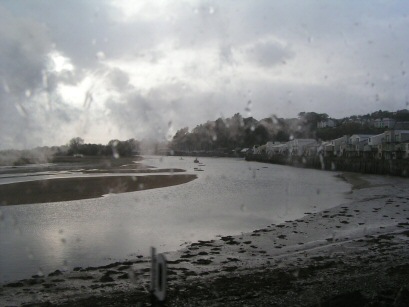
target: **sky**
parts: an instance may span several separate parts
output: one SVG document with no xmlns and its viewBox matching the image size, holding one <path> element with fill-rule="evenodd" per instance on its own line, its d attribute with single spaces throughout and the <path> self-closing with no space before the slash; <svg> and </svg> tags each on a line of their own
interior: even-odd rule
<svg viewBox="0 0 409 307">
<path fill-rule="evenodd" d="M 394 111 L 409 108 L 409 0 L 385 0 L 335 1 L 317 0 L 221 0 L 217 1 L 115 0 L 60 1 L 44 0 L 0 0 L 0 149 L 18 149 L 67 144 L 72 137 L 81 137 L 88 143 L 106 144 L 113 139 L 143 139 L 170 140 L 177 130 L 186 127 L 192 128 L 207 121 L 230 117 L 237 113 L 260 120 L 273 115 L 286 118 L 297 117 L 299 111 L 325 113 L 335 118 L 370 113 L 380 109 Z"/>
</svg>

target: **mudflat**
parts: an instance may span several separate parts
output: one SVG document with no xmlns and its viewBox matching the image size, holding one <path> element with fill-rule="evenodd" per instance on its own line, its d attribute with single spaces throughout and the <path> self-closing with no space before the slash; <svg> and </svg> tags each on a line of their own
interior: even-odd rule
<svg viewBox="0 0 409 307">
<path fill-rule="evenodd" d="M 346 202 L 330 209 L 314 213 L 306 212 L 303 218 L 282 223 L 268 225 L 264 228 L 234 236 L 225 235 L 213 240 L 188 243 L 178 251 L 165 253 L 168 263 L 168 295 L 167 306 L 409 306 L 409 200 L 407 179 L 365 175 L 344 175 L 344 180 L 351 178 L 351 191 Z M 142 256 L 135 256 L 135 258 L 98 267 L 78 267 L 66 272 L 57 271 L 6 284 L 0 287 L 0 301 L 6 305 L 49 306 L 133 306 L 149 303 L 150 259 Z"/>
<path fill-rule="evenodd" d="M 82 158 L 68 157 L 56 157 L 51 164 L 37 165 L 27 165 L 23 167 L 13 167 L 1 169 L 0 174 L 4 179 L 8 176 L 17 176 L 30 180 L 26 181 L 4 184 L 0 184 L 0 205 L 17 205 L 65 201 L 95 198 L 112 193 L 122 193 L 171 186 L 186 183 L 197 178 L 197 175 L 180 174 L 186 170 L 178 169 L 155 169 L 142 163 L 142 157 L 111 158 L 107 157 L 86 157 Z M 47 175 L 55 178 L 36 181 L 36 177 Z M 147 175 L 155 173 L 167 173 L 169 174 Z M 58 177 L 71 176 L 64 178 Z"/>
</svg>

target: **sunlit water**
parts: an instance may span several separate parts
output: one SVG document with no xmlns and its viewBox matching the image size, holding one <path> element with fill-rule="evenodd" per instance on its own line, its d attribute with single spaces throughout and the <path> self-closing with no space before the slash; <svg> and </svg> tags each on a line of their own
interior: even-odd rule
<svg viewBox="0 0 409 307">
<path fill-rule="evenodd" d="M 197 174 L 199 178 L 184 185 L 107 196 L 102 198 L 53 203 L 0 207 L 0 282 L 9 281 L 28 277 L 39 272 L 46 274 L 58 269 L 69 270 L 77 266 L 96 266 L 119 260 L 129 259 L 137 255 L 148 255 L 150 246 L 155 246 L 160 252 L 176 250 L 187 242 L 214 238 L 218 235 L 232 235 L 250 231 L 272 224 L 302 217 L 305 212 L 315 212 L 338 205 L 345 201 L 344 194 L 350 189 L 349 185 L 334 177 L 334 173 L 275 165 L 247 162 L 241 159 L 209 158 L 200 158 L 201 166 L 193 162 L 193 158 L 185 157 L 182 161 L 177 157 L 150 157 L 145 160 L 146 164 L 162 168 L 172 167 L 186 169 L 188 173 Z M 33 180 L 43 178 L 39 176 L 28 179 Z M 204 170 L 196 172 L 195 167 Z M 22 181 L 17 178 L 13 181 Z"/>
</svg>

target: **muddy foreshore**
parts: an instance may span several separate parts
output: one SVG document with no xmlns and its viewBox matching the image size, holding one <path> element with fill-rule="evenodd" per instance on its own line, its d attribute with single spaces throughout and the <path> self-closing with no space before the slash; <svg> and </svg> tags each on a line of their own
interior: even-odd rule
<svg viewBox="0 0 409 307">
<path fill-rule="evenodd" d="M 318 213 L 306 212 L 303 218 L 276 225 L 269 225 L 262 229 L 236 236 L 223 236 L 211 241 L 203 241 L 187 244 L 180 251 L 165 253 L 168 263 L 168 293 L 167 306 L 409 306 L 409 196 L 407 179 L 353 174 L 344 173 L 341 178 L 351 183 L 351 189 L 347 202 Z M 149 304 L 150 259 L 138 256 L 132 259 L 99 267 L 77 268 L 69 272 L 57 271 L 2 285 L 0 289 L 0 306 L 135 306 Z"/>
</svg>

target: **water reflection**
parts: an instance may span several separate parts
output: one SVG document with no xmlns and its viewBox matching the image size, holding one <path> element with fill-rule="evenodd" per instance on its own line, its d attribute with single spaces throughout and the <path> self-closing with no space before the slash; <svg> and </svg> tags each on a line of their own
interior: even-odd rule
<svg viewBox="0 0 409 307">
<path fill-rule="evenodd" d="M 0 281 L 19 279 L 35 274 L 40 268 L 46 273 L 59 269 L 70 268 L 77 266 L 94 266 L 139 255 L 148 255 L 150 245 L 156 246 L 160 252 L 178 249 L 183 242 L 210 239 L 217 235 L 236 234 L 303 216 L 305 212 L 316 212 L 342 203 L 344 199 L 343 193 L 349 190 L 349 185 L 333 177 L 334 173 L 255 163 L 248 163 L 242 160 L 214 158 L 201 158 L 203 172 L 195 172 L 193 159 L 186 158 L 182 160 L 176 157 L 150 157 L 145 163 L 158 167 L 173 167 L 186 169 L 187 173 L 199 175 L 197 179 L 183 185 L 107 196 L 102 198 L 55 203 L 1 207 L 4 219 L 0 226 Z"/>
</svg>

